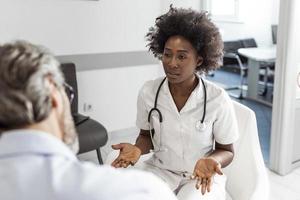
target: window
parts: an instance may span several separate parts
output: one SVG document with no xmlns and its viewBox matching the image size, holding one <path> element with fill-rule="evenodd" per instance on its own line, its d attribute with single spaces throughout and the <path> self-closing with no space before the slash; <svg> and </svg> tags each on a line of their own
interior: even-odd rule
<svg viewBox="0 0 300 200">
<path fill-rule="evenodd" d="M 239 15 L 239 0 L 202 0 L 202 8 L 203 8 L 209 12 L 213 20 L 217 21 L 236 22 L 240 22 Z"/>
</svg>

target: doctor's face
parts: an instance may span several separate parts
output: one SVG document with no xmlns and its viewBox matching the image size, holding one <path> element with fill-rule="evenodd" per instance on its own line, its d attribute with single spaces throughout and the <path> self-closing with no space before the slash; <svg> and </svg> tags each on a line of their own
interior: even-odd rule
<svg viewBox="0 0 300 200">
<path fill-rule="evenodd" d="M 194 74 L 196 70 L 196 67 L 202 64 L 202 57 L 198 56 L 196 50 L 188 40 L 181 36 L 171 36 L 165 44 L 164 50 L 162 58 L 162 62 L 164 69 L 166 75 L 170 83 L 181 83 L 190 79 L 194 78 Z"/>
</svg>

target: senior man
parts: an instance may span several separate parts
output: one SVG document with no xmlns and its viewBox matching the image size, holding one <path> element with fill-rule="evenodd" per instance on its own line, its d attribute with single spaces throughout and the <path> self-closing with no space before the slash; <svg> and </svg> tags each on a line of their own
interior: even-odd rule
<svg viewBox="0 0 300 200">
<path fill-rule="evenodd" d="M 78 161 L 75 155 L 78 150 L 78 139 L 70 111 L 70 104 L 65 90 L 72 89 L 65 83 L 56 58 L 43 48 L 23 41 L 0 45 L 0 135 L 0 199 L 6 200 L 37 199 L 41 200 L 60 199 L 64 200 L 69 199 L 135 200 L 153 199 L 172 200 L 176 199 L 174 195 L 165 184 L 153 175 L 143 172 L 131 170 L 126 171 L 113 169 L 109 166 L 99 166 Z"/>
</svg>

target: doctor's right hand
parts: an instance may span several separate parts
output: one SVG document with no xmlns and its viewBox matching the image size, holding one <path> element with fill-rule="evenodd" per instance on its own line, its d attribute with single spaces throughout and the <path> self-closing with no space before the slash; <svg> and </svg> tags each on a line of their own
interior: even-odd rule
<svg viewBox="0 0 300 200">
<path fill-rule="evenodd" d="M 122 168 L 126 168 L 130 165 L 134 165 L 139 159 L 141 155 L 141 150 L 136 146 L 129 143 L 122 143 L 113 145 L 112 144 L 112 148 L 115 150 L 120 150 L 119 156 L 113 161 L 111 165 L 114 167 L 119 168 L 124 167 Z"/>
</svg>

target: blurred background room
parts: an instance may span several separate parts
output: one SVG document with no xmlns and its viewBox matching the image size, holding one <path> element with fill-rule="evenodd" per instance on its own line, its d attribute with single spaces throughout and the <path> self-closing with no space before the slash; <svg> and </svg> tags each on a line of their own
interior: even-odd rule
<svg viewBox="0 0 300 200">
<path fill-rule="evenodd" d="M 87 150 L 78 155 L 79 159 L 98 163 L 100 153 L 103 161 L 112 150 L 111 144 L 127 141 L 134 142 L 138 132 L 135 126 L 136 110 L 136 103 L 138 92 L 145 81 L 164 75 L 161 63 L 150 54 L 146 46 L 145 35 L 154 22 L 156 17 L 168 11 L 171 3 L 175 7 L 191 8 L 195 10 L 206 10 L 221 32 L 224 43 L 224 60 L 221 68 L 206 75 L 206 79 L 216 83 L 225 89 L 234 101 L 240 102 L 254 111 L 256 116 L 260 148 L 270 183 L 270 200 L 300 200 L 300 131 L 300 55 L 300 25 L 300 2 L 296 0 L 115 0 L 0 0 L 0 43 L 21 39 L 46 46 L 55 54 L 61 63 L 73 63 L 75 67 L 74 74 L 77 92 L 76 111 L 101 123 L 108 134 L 108 141 L 103 143 L 97 155 L 94 151 Z"/>
</svg>

